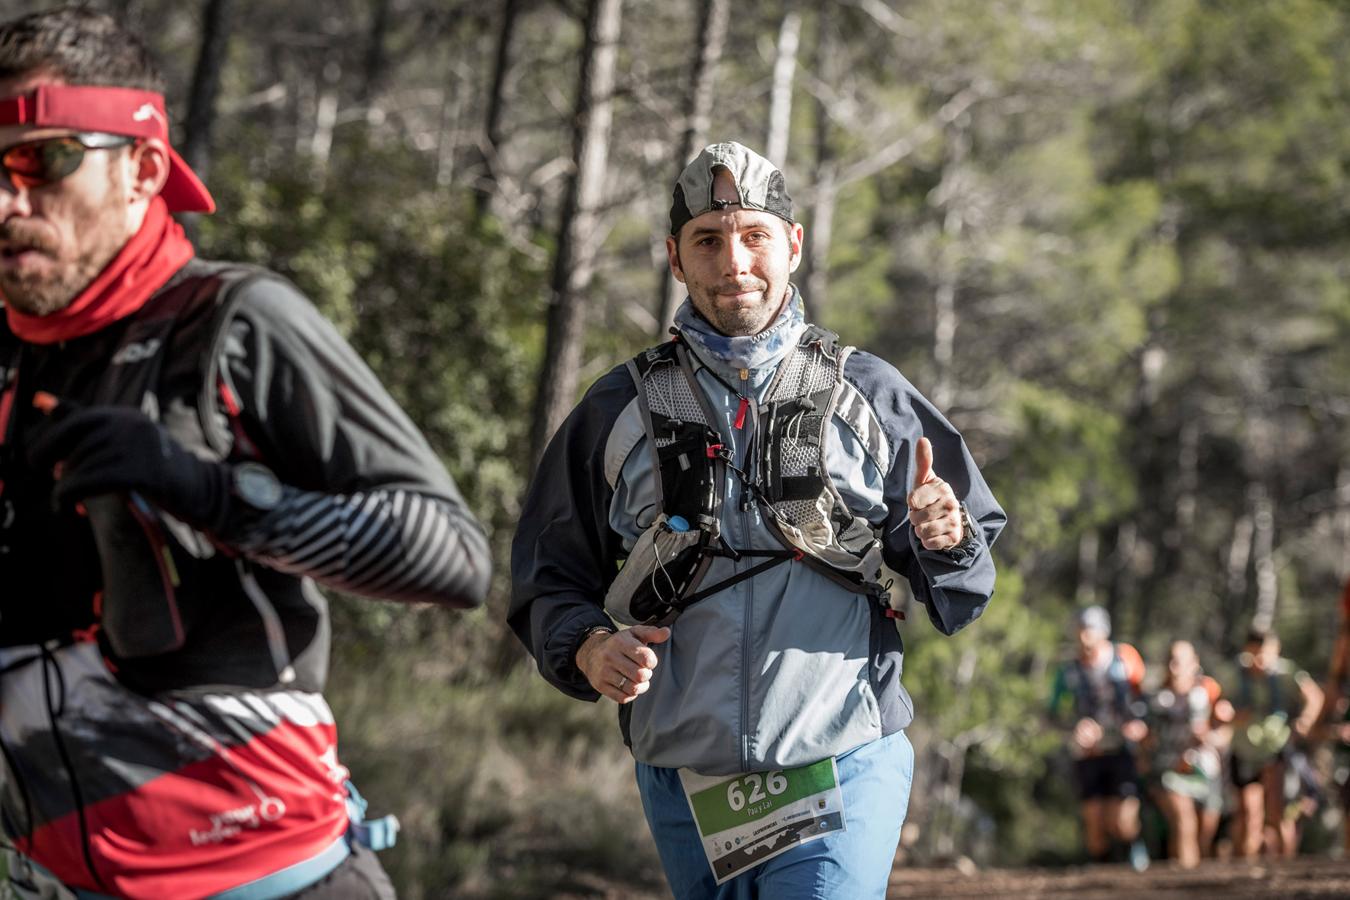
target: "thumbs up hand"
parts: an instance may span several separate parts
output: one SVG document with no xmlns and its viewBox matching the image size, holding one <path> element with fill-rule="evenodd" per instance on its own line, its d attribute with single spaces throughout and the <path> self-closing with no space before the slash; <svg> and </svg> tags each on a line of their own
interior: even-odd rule
<svg viewBox="0 0 1350 900">
<path fill-rule="evenodd" d="M 959 504 L 950 485 L 937 476 L 933 469 L 933 454 L 931 442 L 922 436 L 917 443 L 915 454 L 915 476 L 913 488 L 907 499 L 910 523 L 923 546 L 930 550 L 947 550 L 961 543 L 964 536 Z"/>
</svg>

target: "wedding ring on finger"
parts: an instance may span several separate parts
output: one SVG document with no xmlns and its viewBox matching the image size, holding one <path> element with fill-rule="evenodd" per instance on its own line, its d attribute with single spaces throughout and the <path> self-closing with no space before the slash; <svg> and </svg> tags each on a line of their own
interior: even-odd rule
<svg viewBox="0 0 1350 900">
<path fill-rule="evenodd" d="M 628 683 L 628 679 L 626 675 L 621 675 L 621 679 L 617 686 L 618 690 L 624 690 Z"/>
</svg>

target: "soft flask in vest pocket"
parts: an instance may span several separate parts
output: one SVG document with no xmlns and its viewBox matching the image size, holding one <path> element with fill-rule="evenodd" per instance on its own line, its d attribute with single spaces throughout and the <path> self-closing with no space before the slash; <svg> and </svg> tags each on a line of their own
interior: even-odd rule
<svg viewBox="0 0 1350 900">
<path fill-rule="evenodd" d="M 706 534 L 697 529 L 691 529 L 687 521 L 679 516 L 668 517 L 663 513 L 638 539 L 628 558 L 606 594 L 605 609 L 617 621 L 627 625 L 644 624 L 664 626 L 674 621 L 684 609 L 683 598 L 692 593 L 702 579 L 712 559 L 705 551 Z"/>
<path fill-rule="evenodd" d="M 121 659 L 148 657 L 181 649 L 185 640 L 185 627 L 179 604 L 180 572 L 164 527 L 155 510 L 136 493 L 99 495 L 82 501 L 91 525 L 100 559 L 102 577 L 101 630 L 114 654 Z"/>
</svg>

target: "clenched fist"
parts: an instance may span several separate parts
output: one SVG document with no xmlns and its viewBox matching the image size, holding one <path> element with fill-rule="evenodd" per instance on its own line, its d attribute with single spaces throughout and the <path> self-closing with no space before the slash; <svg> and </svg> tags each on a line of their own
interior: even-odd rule
<svg viewBox="0 0 1350 900">
<path fill-rule="evenodd" d="M 670 628 L 638 625 L 621 632 L 615 633 L 596 632 L 587 637 L 576 652 L 576 664 L 596 691 L 618 703 L 626 704 L 648 690 L 658 661 L 648 644 L 665 642 L 670 636 Z"/>
</svg>

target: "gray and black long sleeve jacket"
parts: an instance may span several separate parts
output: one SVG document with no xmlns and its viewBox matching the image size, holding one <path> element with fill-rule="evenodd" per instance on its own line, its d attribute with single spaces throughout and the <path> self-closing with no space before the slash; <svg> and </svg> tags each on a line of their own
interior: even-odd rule
<svg viewBox="0 0 1350 900">
<path fill-rule="evenodd" d="M 0 320 L 0 701 L 0 825 L 5 841 L 69 886 L 115 896 L 187 897 L 215 895 L 346 849 L 350 818 L 333 717 L 323 696 L 330 642 L 329 608 L 313 582 L 384 599 L 469 607 L 483 602 L 491 572 L 487 541 L 453 481 L 418 430 L 339 334 L 294 287 L 264 270 L 192 260 L 137 311 L 92 334 L 53 344 L 24 343 Z M 207 459 L 231 466 L 266 464 L 281 481 L 279 501 L 207 537 L 150 509 L 99 531 L 95 511 L 52 507 L 53 473 L 35 468 L 24 453 L 46 422 L 32 401 L 41 390 L 72 406 L 131 405 L 158 419 L 173 439 Z M 155 571 L 126 593 L 107 590 L 109 578 L 145 559 Z M 127 650 L 154 622 L 169 622 L 172 642 L 149 650 Z M 114 620 L 128 626 L 114 641 Z"/>
<path fill-rule="evenodd" d="M 901 682 L 903 649 L 900 634 L 878 604 L 802 564 L 776 566 L 698 602 L 675 620 L 669 642 L 652 645 L 659 661 L 650 690 L 620 710 L 626 740 L 639 762 L 717 775 L 798 766 L 836 755 L 908 726 L 913 717 L 912 702 Z M 529 490 L 513 546 L 510 624 L 534 657 L 543 676 L 569 696 L 592 701 L 599 698 L 575 663 L 575 651 L 590 628 L 612 624 L 603 609 L 605 593 L 627 552 L 656 515 L 656 473 L 644 443 L 632 377 L 621 365 L 595 383 L 553 438 Z M 838 415 L 830 425 L 826 459 L 830 476 L 854 514 L 867 518 L 877 530 L 888 567 L 905 576 L 938 630 L 951 635 L 981 614 L 994 590 L 995 569 L 989 550 L 1006 520 L 957 430 L 892 366 L 867 352 L 853 352 L 843 375 L 869 405 L 884 440 L 865 441 Z M 936 471 L 966 505 L 979 533 L 974 551 L 962 557 L 922 549 L 908 523 L 906 498 L 913 481 L 915 444 L 922 435 L 933 441 Z M 754 425 L 733 426 L 740 398 L 728 387 L 739 374 L 705 353 L 698 355 L 697 381 L 718 414 L 720 438 L 743 469 Z M 732 477 L 723 507 L 722 532 L 735 549 L 781 549 L 753 503 L 741 510 L 742 484 Z M 716 558 L 704 582 L 713 585 L 757 561 Z M 748 383 L 761 399 L 770 371 L 750 371 Z"/>
</svg>

